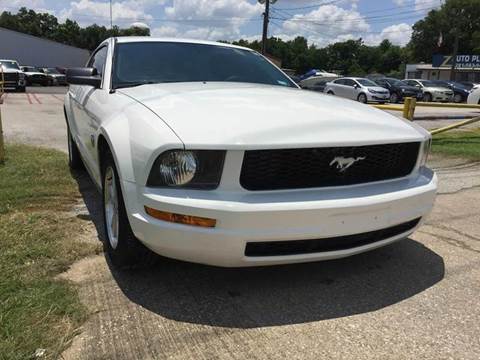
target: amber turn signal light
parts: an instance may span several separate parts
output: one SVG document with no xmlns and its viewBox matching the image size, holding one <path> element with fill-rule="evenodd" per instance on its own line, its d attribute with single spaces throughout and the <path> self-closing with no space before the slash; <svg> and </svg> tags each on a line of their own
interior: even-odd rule
<svg viewBox="0 0 480 360">
<path fill-rule="evenodd" d="M 188 215 L 179 214 L 157 210 L 149 207 L 145 206 L 146 213 L 151 216 L 157 219 L 165 221 L 177 223 L 194 226 L 207 227 L 212 228 L 216 226 L 216 220 L 214 219 L 207 218 Z"/>
</svg>

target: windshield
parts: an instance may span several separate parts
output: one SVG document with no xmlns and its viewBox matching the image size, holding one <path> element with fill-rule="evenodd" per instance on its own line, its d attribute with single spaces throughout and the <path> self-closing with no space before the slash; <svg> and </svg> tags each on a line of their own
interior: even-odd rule
<svg viewBox="0 0 480 360">
<path fill-rule="evenodd" d="M 205 81 L 257 83 L 290 87 L 296 87 L 292 81 L 259 54 L 248 50 L 212 45 L 166 42 L 135 42 L 118 44 L 116 50 L 112 84 L 114 88 L 133 86 L 148 83 L 181 82 L 201 82 Z"/>
<path fill-rule="evenodd" d="M 20 70 L 18 65 L 16 61 L 0 61 L 0 63 L 3 67 L 7 69 L 11 69 Z"/>
<path fill-rule="evenodd" d="M 371 86 L 378 87 L 378 84 L 377 84 L 370 80 L 366 79 L 356 79 L 357 82 L 364 86 Z"/>
<path fill-rule="evenodd" d="M 434 83 L 433 81 L 423 80 L 419 82 L 424 86 L 428 87 L 432 87 L 439 86 L 439 85 Z"/>
<path fill-rule="evenodd" d="M 397 79 L 392 78 L 389 78 L 385 80 L 388 81 L 391 85 L 398 86 L 404 86 L 405 84 L 401 81 Z"/>
<path fill-rule="evenodd" d="M 60 74 L 60 73 L 57 69 L 53 68 L 47 68 L 46 71 L 48 74 Z"/>
</svg>

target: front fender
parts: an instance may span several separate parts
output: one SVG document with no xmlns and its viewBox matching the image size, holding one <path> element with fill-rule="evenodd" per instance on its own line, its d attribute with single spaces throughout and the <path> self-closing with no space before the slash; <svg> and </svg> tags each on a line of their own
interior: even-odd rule
<svg viewBox="0 0 480 360">
<path fill-rule="evenodd" d="M 107 142 L 114 158 L 116 164 L 120 179 L 124 181 L 134 182 L 140 185 L 145 185 L 152 164 L 158 154 L 169 149 L 173 149 L 184 148 L 183 143 L 171 129 L 156 115 L 140 103 L 136 103 L 129 106 L 116 116 L 109 119 L 99 128 L 96 146 L 98 150 L 98 140 L 102 135 Z"/>
</svg>

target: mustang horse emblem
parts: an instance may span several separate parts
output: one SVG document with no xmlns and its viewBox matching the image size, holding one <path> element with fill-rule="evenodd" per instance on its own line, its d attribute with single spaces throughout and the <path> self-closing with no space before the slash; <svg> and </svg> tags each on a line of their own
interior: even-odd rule
<svg viewBox="0 0 480 360">
<path fill-rule="evenodd" d="M 330 163 L 329 165 L 331 166 L 335 164 L 336 164 L 336 168 L 341 172 L 343 172 L 354 164 L 354 163 L 365 159 L 367 157 L 359 157 L 355 158 L 351 157 L 347 158 L 343 157 L 335 157 Z"/>
</svg>

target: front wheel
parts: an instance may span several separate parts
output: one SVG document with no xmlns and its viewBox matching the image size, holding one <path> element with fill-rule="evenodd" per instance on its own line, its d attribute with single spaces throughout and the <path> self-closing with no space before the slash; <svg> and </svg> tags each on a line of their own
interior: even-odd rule
<svg viewBox="0 0 480 360">
<path fill-rule="evenodd" d="M 111 261 L 113 265 L 119 268 L 132 268 L 151 265 L 157 260 L 157 256 L 143 245 L 135 236 L 131 228 L 128 218 L 124 202 L 118 174 L 113 157 L 111 153 L 106 153 L 102 162 L 102 193 L 105 236 L 104 245 L 104 249 Z"/>
<path fill-rule="evenodd" d="M 429 93 L 425 93 L 423 97 L 423 101 L 426 102 L 431 102 L 432 100 L 432 95 Z"/>
<path fill-rule="evenodd" d="M 461 103 L 463 100 L 462 95 L 460 94 L 455 94 L 453 99 L 455 103 Z"/>
<path fill-rule="evenodd" d="M 359 95 L 357 99 L 360 102 L 366 104 L 367 102 L 367 96 L 363 93 L 359 94 Z"/>
<path fill-rule="evenodd" d="M 390 102 L 393 103 L 398 103 L 399 99 L 399 97 L 396 93 L 392 93 L 390 96 Z"/>
<path fill-rule="evenodd" d="M 68 126 L 67 127 L 67 135 L 68 153 L 68 157 L 69 165 L 70 169 L 75 170 L 79 170 L 83 169 L 83 161 L 82 161 L 80 153 L 76 143 L 74 141 L 72 135 Z"/>
</svg>

